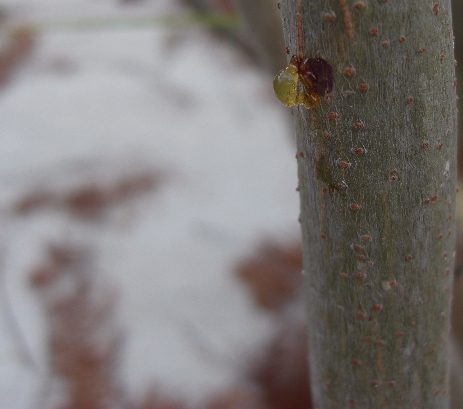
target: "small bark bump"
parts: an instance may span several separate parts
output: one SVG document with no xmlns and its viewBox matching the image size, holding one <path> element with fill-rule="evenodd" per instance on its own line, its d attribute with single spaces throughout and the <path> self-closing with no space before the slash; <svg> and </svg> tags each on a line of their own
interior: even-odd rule
<svg viewBox="0 0 463 409">
<path fill-rule="evenodd" d="M 364 92 L 368 91 L 369 88 L 368 84 L 364 83 L 363 83 L 359 85 L 359 90 L 363 92 Z"/>
<path fill-rule="evenodd" d="M 324 13 L 323 18 L 326 21 L 334 21 L 336 18 L 336 14 L 333 12 L 327 12 L 329 13 Z"/>
<path fill-rule="evenodd" d="M 355 69 L 354 67 L 350 66 L 351 67 L 347 67 L 343 70 L 343 74 L 347 75 L 345 76 L 350 76 L 354 75 L 356 70 Z"/>
<path fill-rule="evenodd" d="M 367 152 L 366 149 L 365 149 L 361 147 L 353 147 L 351 150 L 351 152 L 358 156 L 361 155 L 365 154 Z"/>
</svg>

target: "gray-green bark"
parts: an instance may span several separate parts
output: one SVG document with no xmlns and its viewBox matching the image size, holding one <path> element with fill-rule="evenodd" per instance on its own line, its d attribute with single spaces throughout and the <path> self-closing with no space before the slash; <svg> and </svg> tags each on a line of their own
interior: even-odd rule
<svg viewBox="0 0 463 409">
<path fill-rule="evenodd" d="M 456 114 L 453 46 L 450 1 L 406 0 L 288 0 L 281 3 L 285 40 L 291 55 L 301 53 L 306 57 L 322 57 L 333 67 L 335 85 L 332 94 L 324 98 L 318 107 L 309 111 L 302 106 L 293 109 L 296 118 L 297 150 L 305 270 L 306 274 L 311 378 L 314 407 L 324 409 L 358 408 L 405 409 L 446 409 L 449 399 L 449 307 L 451 294 L 455 232 L 456 140 Z"/>
</svg>

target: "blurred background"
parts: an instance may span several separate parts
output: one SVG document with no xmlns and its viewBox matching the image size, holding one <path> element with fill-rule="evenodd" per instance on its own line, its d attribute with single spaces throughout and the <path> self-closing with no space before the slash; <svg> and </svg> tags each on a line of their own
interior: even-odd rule
<svg viewBox="0 0 463 409">
<path fill-rule="evenodd" d="M 310 409 L 303 301 L 301 295 L 301 259 L 295 151 L 290 111 L 274 99 L 272 77 L 287 64 L 278 8 L 275 0 L 36 0 L 0 0 L 0 408 L 125 409 Z M 463 343 L 463 283 L 457 267 L 454 303 L 455 363 Z M 457 60 L 462 53 L 462 1 L 455 1 L 454 18 Z M 458 241 L 457 266 L 463 263 L 462 239 Z M 454 374 L 463 376 L 457 364 Z"/>
</svg>

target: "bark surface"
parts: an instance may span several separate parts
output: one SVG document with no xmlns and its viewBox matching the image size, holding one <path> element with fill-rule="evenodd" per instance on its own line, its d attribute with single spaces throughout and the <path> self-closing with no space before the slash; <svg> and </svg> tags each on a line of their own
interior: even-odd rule
<svg viewBox="0 0 463 409">
<path fill-rule="evenodd" d="M 395 409 L 446 409 L 449 401 L 449 316 L 455 240 L 456 138 L 457 133 L 455 79 L 450 1 L 406 0 L 288 0 L 281 3 L 285 41 L 291 55 L 325 59 L 333 69 L 334 87 L 317 108 L 295 107 L 298 167 L 307 298 L 311 378 L 315 408 L 328 409 L 350 408 Z"/>
</svg>

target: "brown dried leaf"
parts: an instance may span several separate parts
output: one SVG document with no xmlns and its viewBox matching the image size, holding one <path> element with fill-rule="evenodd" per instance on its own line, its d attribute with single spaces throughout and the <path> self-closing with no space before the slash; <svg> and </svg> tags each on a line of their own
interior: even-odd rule
<svg viewBox="0 0 463 409">
<path fill-rule="evenodd" d="M 42 297 L 49 323 L 49 345 L 51 368 L 52 373 L 65 381 L 69 399 L 62 409 L 105 409 L 109 407 L 120 407 L 122 394 L 115 379 L 115 368 L 122 338 L 112 322 L 112 314 L 116 300 L 114 294 L 96 290 L 90 273 L 92 268 L 90 250 L 77 247 L 58 245 L 50 245 L 47 260 L 31 274 L 31 282 Z"/>
<path fill-rule="evenodd" d="M 255 302 L 264 309 L 275 310 L 283 306 L 300 292 L 302 284 L 302 255 L 300 245 L 295 245 L 285 248 L 281 246 L 269 244 L 265 244 L 257 255 L 249 258 L 240 263 L 236 269 L 236 275 L 249 286 L 252 292 Z"/>
<path fill-rule="evenodd" d="M 269 409 L 271 408 L 264 403 L 260 395 L 254 391 L 239 389 L 231 389 L 214 397 L 205 405 L 205 409 Z"/>
<path fill-rule="evenodd" d="M 168 397 L 164 396 L 158 391 L 156 387 L 154 387 L 153 390 L 146 394 L 143 400 L 139 403 L 133 406 L 133 409 L 186 409 L 185 405 Z"/>
<path fill-rule="evenodd" d="M 14 29 L 10 35 L 8 43 L 0 52 L 0 87 L 5 85 L 8 81 L 11 75 L 19 64 L 23 62 L 32 52 L 35 46 L 36 40 L 36 34 L 32 29 L 25 27 Z"/>
<path fill-rule="evenodd" d="M 82 186 L 67 192 L 35 191 L 25 195 L 14 203 L 12 207 L 15 214 L 21 215 L 45 209 L 63 209 L 80 218 L 89 219 L 94 219 L 99 217 L 111 207 L 125 202 L 155 190 L 160 186 L 162 177 L 159 172 L 151 172 L 129 176 L 121 179 L 112 185 L 106 186 L 102 186 L 95 183 Z"/>
<path fill-rule="evenodd" d="M 309 375 L 307 353 L 307 343 L 306 328 L 304 324 L 291 323 L 280 330 L 276 336 L 267 347 L 263 359 L 253 368 L 251 377 L 260 387 L 263 392 L 264 400 L 274 409 L 312 409 L 309 381 Z"/>
</svg>

